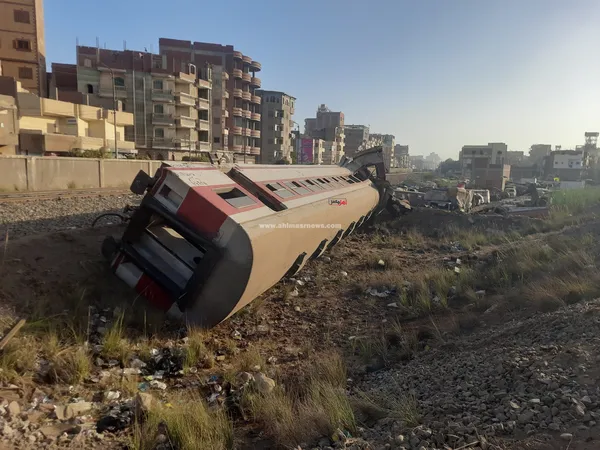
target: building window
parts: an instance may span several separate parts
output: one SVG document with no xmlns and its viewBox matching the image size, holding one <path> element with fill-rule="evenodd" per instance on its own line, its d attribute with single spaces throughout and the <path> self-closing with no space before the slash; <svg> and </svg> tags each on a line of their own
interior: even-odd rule
<svg viewBox="0 0 600 450">
<path fill-rule="evenodd" d="M 163 90 L 163 81 L 161 80 L 154 80 L 153 83 L 153 89 L 159 90 Z"/>
<path fill-rule="evenodd" d="M 216 144 L 220 144 L 220 137 L 214 137 L 213 142 Z"/>
<path fill-rule="evenodd" d="M 154 131 L 154 136 L 157 138 L 164 138 L 164 129 L 160 128 L 156 128 Z"/>
<path fill-rule="evenodd" d="M 33 70 L 32 68 L 24 67 L 20 67 L 19 70 L 19 78 L 24 79 L 33 79 Z"/>
<path fill-rule="evenodd" d="M 157 104 L 155 105 L 154 106 L 154 113 L 159 114 L 164 114 L 164 108 L 162 104 Z"/>
<path fill-rule="evenodd" d="M 114 83 L 116 87 L 125 87 L 125 82 L 124 78 L 120 77 L 116 77 L 115 79 L 114 77 Z"/>
<path fill-rule="evenodd" d="M 92 67 L 92 63 L 91 59 L 87 58 L 85 58 L 83 63 L 84 67 L 92 68 L 90 67 Z"/>
<path fill-rule="evenodd" d="M 18 10 L 14 10 L 14 21 L 20 23 L 24 23 L 29 24 L 30 22 L 30 16 L 28 11 Z"/>
<path fill-rule="evenodd" d="M 21 51 L 31 51 L 31 44 L 29 40 L 20 39 L 16 39 L 14 42 L 14 48 Z"/>
</svg>

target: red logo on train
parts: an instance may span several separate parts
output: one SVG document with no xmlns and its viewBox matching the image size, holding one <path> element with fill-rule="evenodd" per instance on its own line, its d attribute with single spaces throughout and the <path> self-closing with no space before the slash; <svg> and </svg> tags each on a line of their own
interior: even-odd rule
<svg viewBox="0 0 600 450">
<path fill-rule="evenodd" d="M 347 200 L 345 199 L 329 199 L 329 205 L 343 206 L 347 206 Z"/>
</svg>

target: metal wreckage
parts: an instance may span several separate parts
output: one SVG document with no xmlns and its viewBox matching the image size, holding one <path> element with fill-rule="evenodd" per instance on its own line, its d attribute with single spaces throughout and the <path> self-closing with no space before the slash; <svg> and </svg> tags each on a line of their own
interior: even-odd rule
<svg viewBox="0 0 600 450">
<path fill-rule="evenodd" d="M 395 216 L 410 211 L 409 202 L 395 198 L 393 190 L 386 179 L 382 147 L 375 147 L 360 152 L 353 158 L 345 158 L 337 165 L 270 165 L 236 164 L 225 167 L 206 163 L 164 162 L 153 177 L 140 170 L 131 187 L 132 192 L 144 195 L 140 205 L 134 211 L 121 238 L 106 237 L 101 250 L 116 276 L 152 303 L 191 325 L 210 328 L 228 318 L 285 277 L 292 277 L 310 260 L 319 257 L 368 221 L 386 209 Z"/>
</svg>

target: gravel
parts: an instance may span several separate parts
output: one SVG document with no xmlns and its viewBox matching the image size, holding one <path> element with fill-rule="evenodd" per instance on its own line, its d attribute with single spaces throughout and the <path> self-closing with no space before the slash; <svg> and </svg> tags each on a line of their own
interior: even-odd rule
<svg viewBox="0 0 600 450">
<path fill-rule="evenodd" d="M 479 441 L 473 448 L 484 448 L 490 440 L 505 438 L 523 439 L 528 436 L 544 434 L 565 440 L 583 438 L 598 432 L 597 423 L 600 418 L 600 299 L 567 307 L 552 313 L 542 314 L 495 328 L 486 329 L 455 341 L 454 350 L 432 350 L 400 367 L 368 375 L 358 388 L 372 398 L 382 400 L 416 398 L 421 419 L 418 428 L 409 427 L 400 419 L 383 419 L 360 436 L 383 447 L 414 449 L 456 448 Z"/>
<path fill-rule="evenodd" d="M 0 232 L 2 237 L 8 227 L 9 240 L 30 235 L 70 229 L 89 227 L 98 215 L 107 212 L 121 212 L 126 205 L 139 205 L 141 197 L 133 194 L 121 195 L 61 198 L 49 200 L 33 200 L 29 201 L 0 203 Z M 108 217 L 101 220 L 97 225 L 107 225 L 111 223 L 119 223 L 120 219 Z"/>
</svg>

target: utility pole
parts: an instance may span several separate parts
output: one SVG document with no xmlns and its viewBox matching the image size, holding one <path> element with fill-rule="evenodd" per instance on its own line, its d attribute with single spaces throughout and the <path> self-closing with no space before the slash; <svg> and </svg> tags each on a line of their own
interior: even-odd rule
<svg viewBox="0 0 600 450">
<path fill-rule="evenodd" d="M 117 131 L 117 109 L 116 90 L 115 79 L 113 70 L 104 63 L 99 63 L 108 69 L 111 75 L 113 91 L 113 100 L 114 122 L 114 145 L 115 159 L 118 159 L 118 154 Z"/>
</svg>

